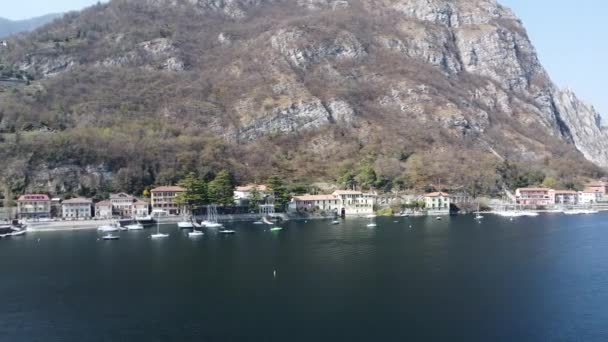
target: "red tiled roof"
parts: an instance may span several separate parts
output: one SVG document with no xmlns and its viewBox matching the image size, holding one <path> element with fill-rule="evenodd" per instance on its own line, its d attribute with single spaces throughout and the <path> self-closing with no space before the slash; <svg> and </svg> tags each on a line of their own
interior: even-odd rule
<svg viewBox="0 0 608 342">
<path fill-rule="evenodd" d="M 94 202 L 90 199 L 86 198 L 72 198 L 74 199 L 69 199 L 62 202 L 64 204 L 91 204 Z"/>
<path fill-rule="evenodd" d="M 97 206 L 112 206 L 112 205 L 111 201 L 107 200 L 103 201 L 102 201 L 95 204 Z"/>
<path fill-rule="evenodd" d="M 44 194 L 27 194 L 20 196 L 18 199 L 18 201 L 50 201 L 50 199 L 48 195 Z"/>
<path fill-rule="evenodd" d="M 153 192 L 182 192 L 187 191 L 183 188 L 178 186 L 160 186 L 150 191 Z"/>
<path fill-rule="evenodd" d="M 313 201 L 332 200 L 336 200 L 340 199 L 333 195 L 304 195 L 300 196 L 294 196 L 295 201 Z"/>
<path fill-rule="evenodd" d="M 362 193 L 363 192 L 351 190 L 338 190 L 333 193 L 335 195 L 361 195 Z"/>
<path fill-rule="evenodd" d="M 520 188 L 516 190 L 519 191 L 549 191 L 552 189 L 546 188 Z"/>
<path fill-rule="evenodd" d="M 429 193 L 424 196 L 426 197 L 449 197 L 450 195 L 446 193 L 442 192 L 435 192 L 433 193 Z"/>
<path fill-rule="evenodd" d="M 267 186 L 265 185 L 248 184 L 248 185 L 236 187 L 236 191 L 245 192 L 249 192 L 253 190 L 253 189 L 257 189 L 259 191 L 267 191 Z"/>
</svg>

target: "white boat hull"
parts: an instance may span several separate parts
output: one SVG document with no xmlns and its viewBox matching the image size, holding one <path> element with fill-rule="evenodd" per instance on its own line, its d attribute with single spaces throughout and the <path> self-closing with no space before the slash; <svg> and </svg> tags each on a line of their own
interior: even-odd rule
<svg viewBox="0 0 608 342">
<path fill-rule="evenodd" d="M 154 234 L 150 236 L 152 237 L 150 238 L 155 239 L 168 238 L 169 236 L 169 234 Z"/>
</svg>

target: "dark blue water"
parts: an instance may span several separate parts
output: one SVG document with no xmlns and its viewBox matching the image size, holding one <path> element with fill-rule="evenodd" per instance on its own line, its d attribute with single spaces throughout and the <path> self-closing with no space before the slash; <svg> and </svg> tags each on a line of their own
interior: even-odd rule
<svg viewBox="0 0 608 342">
<path fill-rule="evenodd" d="M 150 241 L 150 231 L 122 233 L 120 242 L 99 241 L 97 232 L 47 232 L 0 242 L 0 341 L 414 341 L 608 341 L 608 215 L 568 216 L 554 214 L 513 220 L 489 216 L 480 225 L 470 217 L 455 217 L 441 221 L 424 218 L 381 218 L 376 229 L 366 228 L 366 220 L 351 219 L 336 227 L 327 222 L 289 222 L 281 233 L 269 233 L 266 227 L 243 224 L 229 225 L 238 231 L 235 236 L 221 236 L 211 233 L 195 241 L 170 226 L 162 228 L 173 235 L 168 240 Z"/>
</svg>

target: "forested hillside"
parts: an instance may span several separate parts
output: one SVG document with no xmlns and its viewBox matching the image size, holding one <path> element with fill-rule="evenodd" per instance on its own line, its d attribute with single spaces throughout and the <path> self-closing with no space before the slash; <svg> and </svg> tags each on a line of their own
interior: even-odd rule
<svg viewBox="0 0 608 342">
<path fill-rule="evenodd" d="M 385 189 L 465 188 L 475 193 L 492 193 L 502 188 L 543 182 L 548 177 L 556 178 L 565 187 L 577 187 L 588 177 L 601 176 L 608 159 L 597 113 L 589 106 L 585 106 L 572 94 L 565 95 L 550 80 L 540 63 L 520 21 L 506 8 L 493 1 L 352 0 L 348 1 L 316 0 L 197 0 L 115 0 L 67 16 L 31 33 L 11 38 L 7 47 L 0 47 L 0 72 L 7 69 L 4 81 L 0 81 L 0 183 L 6 198 L 25 191 L 71 192 L 91 195 L 120 190 L 137 193 L 155 184 L 173 184 L 187 174 L 211 175 L 228 168 L 238 182 L 264 180 L 275 173 L 294 183 L 325 181 Z"/>
</svg>

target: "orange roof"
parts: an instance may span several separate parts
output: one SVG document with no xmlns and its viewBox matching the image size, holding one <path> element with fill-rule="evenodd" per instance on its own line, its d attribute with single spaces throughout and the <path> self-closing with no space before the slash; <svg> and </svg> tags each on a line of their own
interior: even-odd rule
<svg viewBox="0 0 608 342">
<path fill-rule="evenodd" d="M 333 193 L 335 195 L 360 195 L 363 193 L 359 191 L 347 190 L 338 190 Z"/>
<path fill-rule="evenodd" d="M 18 199 L 18 201 L 50 201 L 50 199 L 48 195 L 44 194 L 27 194 L 20 196 Z"/>
<path fill-rule="evenodd" d="M 236 191 L 245 192 L 249 192 L 255 189 L 256 189 L 259 191 L 267 191 L 267 189 L 268 189 L 266 185 L 248 184 L 248 185 L 236 187 Z"/>
<path fill-rule="evenodd" d="M 153 192 L 182 192 L 187 191 L 183 188 L 178 186 L 160 186 L 150 191 Z"/>
<path fill-rule="evenodd" d="M 340 199 L 333 195 L 305 195 L 301 196 L 294 196 L 295 201 L 313 201 L 332 200 L 336 200 Z"/>
<path fill-rule="evenodd" d="M 91 204 L 94 202 L 90 199 L 86 198 L 79 197 L 81 198 L 74 198 L 66 200 L 61 203 L 65 204 Z"/>
<path fill-rule="evenodd" d="M 112 206 L 112 205 L 111 201 L 107 200 L 106 200 L 99 202 L 94 205 L 98 206 Z"/>
<path fill-rule="evenodd" d="M 519 191 L 549 191 L 552 189 L 546 188 L 520 188 L 516 190 Z"/>
<path fill-rule="evenodd" d="M 450 195 L 446 193 L 442 192 L 433 192 L 435 193 L 430 193 L 425 195 L 425 197 L 449 197 Z"/>
</svg>

